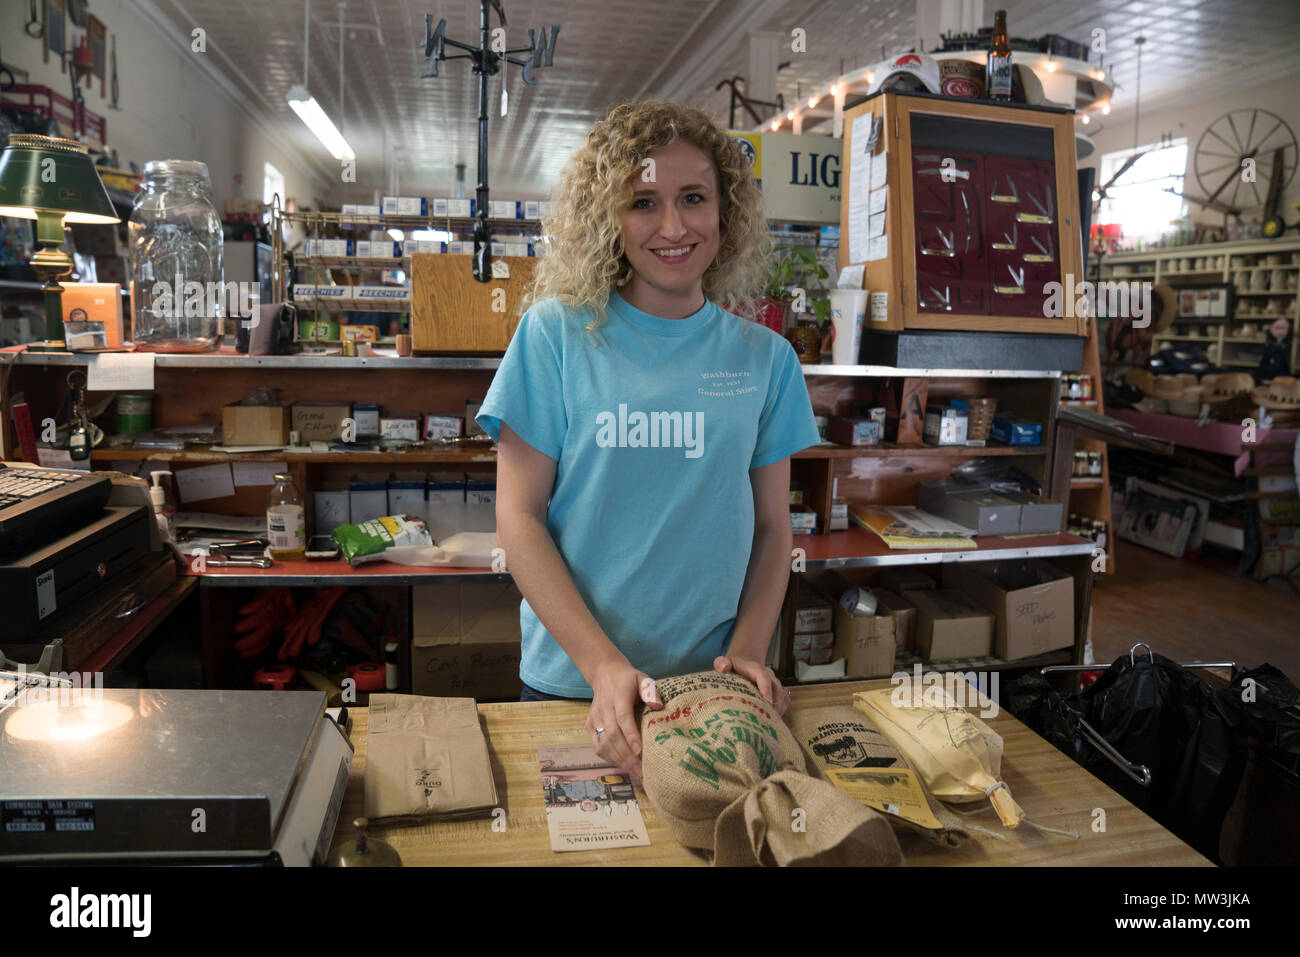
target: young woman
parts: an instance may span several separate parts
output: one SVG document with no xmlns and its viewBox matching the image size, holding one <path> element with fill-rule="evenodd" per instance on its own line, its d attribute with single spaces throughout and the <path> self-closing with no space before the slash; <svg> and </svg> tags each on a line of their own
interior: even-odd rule
<svg viewBox="0 0 1300 957">
<path fill-rule="evenodd" d="M 544 229 L 552 246 L 540 263 L 525 311 L 476 420 L 498 443 L 497 530 L 509 569 L 521 592 L 523 701 L 560 697 L 592 700 L 586 725 L 598 755 L 639 776 L 641 746 L 634 705 L 661 708 L 653 678 L 714 668 L 744 675 L 783 714 L 790 697 L 765 662 L 790 573 L 792 538 L 788 509 L 789 456 L 820 439 L 793 347 L 773 331 L 723 310 L 717 303 L 742 303 L 757 293 L 771 248 L 762 201 L 741 148 L 703 113 L 666 102 L 650 101 L 618 106 L 592 130 L 562 176 Z"/>
</svg>

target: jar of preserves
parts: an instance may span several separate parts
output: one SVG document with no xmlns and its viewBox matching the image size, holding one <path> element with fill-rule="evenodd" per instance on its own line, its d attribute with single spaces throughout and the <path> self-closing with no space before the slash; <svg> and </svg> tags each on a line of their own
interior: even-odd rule
<svg viewBox="0 0 1300 957">
<path fill-rule="evenodd" d="M 147 162 L 128 225 L 128 245 L 133 339 L 137 350 L 160 352 L 204 352 L 218 348 L 225 296 L 222 265 L 223 231 L 214 203 L 207 165 L 198 161 L 164 160 Z"/>
<path fill-rule="evenodd" d="M 1087 474 L 1092 477 L 1100 477 L 1102 474 L 1102 466 L 1101 453 L 1098 451 L 1090 451 L 1088 454 L 1088 470 Z"/>
<path fill-rule="evenodd" d="M 267 535 L 269 542 L 271 559 L 278 561 L 294 561 L 304 559 L 306 545 L 305 516 L 302 498 L 290 474 L 278 473 L 274 476 L 275 482 L 267 499 Z"/>
<path fill-rule="evenodd" d="M 1089 473 L 1089 467 L 1088 452 L 1080 450 L 1074 453 L 1072 474 L 1077 477 L 1080 476 L 1087 476 Z"/>
<path fill-rule="evenodd" d="M 1081 386 L 1081 398 L 1084 402 L 1093 399 L 1093 379 L 1091 374 L 1083 374 L 1079 377 Z"/>
</svg>

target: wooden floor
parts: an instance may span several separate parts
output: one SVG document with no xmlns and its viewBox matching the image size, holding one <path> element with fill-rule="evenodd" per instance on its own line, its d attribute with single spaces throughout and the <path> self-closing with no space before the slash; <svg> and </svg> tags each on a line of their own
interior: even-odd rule
<svg viewBox="0 0 1300 957">
<path fill-rule="evenodd" d="M 1121 540 L 1117 553 L 1118 574 L 1097 576 L 1093 599 L 1092 634 L 1095 661 L 1108 664 L 1138 641 L 1146 641 L 1156 652 L 1179 661 L 1232 661 L 1250 669 L 1266 662 L 1284 672 L 1293 683 L 1300 684 L 1300 600 L 1280 578 L 1259 585 L 1237 574 L 1237 552 L 1206 551 L 1197 559 L 1175 559 Z"/>
</svg>

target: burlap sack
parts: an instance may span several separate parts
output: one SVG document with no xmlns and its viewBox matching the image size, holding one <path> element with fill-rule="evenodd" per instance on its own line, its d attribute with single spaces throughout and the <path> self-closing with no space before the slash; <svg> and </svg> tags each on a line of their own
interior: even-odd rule
<svg viewBox="0 0 1300 957">
<path fill-rule="evenodd" d="M 916 773 L 902 753 L 862 714 L 852 707 L 846 705 L 801 710 L 790 714 L 790 728 L 806 750 L 809 767 L 824 778 L 826 771 L 839 768 L 905 768 Z M 916 777 L 932 814 L 943 827 L 925 827 L 894 814 L 884 815 L 897 832 L 904 834 L 916 834 L 933 843 L 946 846 L 959 846 L 970 840 L 970 833 L 958 817 L 946 808 L 925 789 L 922 779 L 918 773 Z"/>
<path fill-rule="evenodd" d="M 903 858 L 893 831 L 885 817 L 848 797 L 826 782 L 809 776 L 802 750 L 787 727 L 749 681 L 733 674 L 704 672 L 657 681 L 664 709 L 642 713 L 644 787 L 648 796 L 682 845 L 700 851 L 716 865 L 900 865 Z"/>
</svg>

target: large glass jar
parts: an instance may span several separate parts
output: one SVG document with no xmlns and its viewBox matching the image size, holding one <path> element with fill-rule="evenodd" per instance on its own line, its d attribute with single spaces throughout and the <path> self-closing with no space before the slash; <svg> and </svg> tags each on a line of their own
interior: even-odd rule
<svg viewBox="0 0 1300 957">
<path fill-rule="evenodd" d="M 128 235 L 134 344 L 137 349 L 160 352 L 204 352 L 219 346 L 223 311 L 222 226 L 214 204 L 207 165 L 196 161 L 166 160 L 147 162 L 129 222 Z"/>
</svg>

